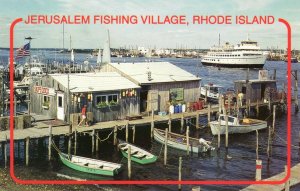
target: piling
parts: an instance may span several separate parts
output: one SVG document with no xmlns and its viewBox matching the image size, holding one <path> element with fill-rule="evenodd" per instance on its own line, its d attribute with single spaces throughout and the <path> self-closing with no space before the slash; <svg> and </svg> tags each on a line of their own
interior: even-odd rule
<svg viewBox="0 0 300 191">
<path fill-rule="evenodd" d="M 274 69 L 273 76 L 273 80 L 276 80 L 276 69 Z"/>
<path fill-rule="evenodd" d="M 151 121 L 151 139 L 153 139 L 154 129 L 154 110 L 152 110 L 151 115 L 152 119 L 151 117 L 152 120 Z"/>
<path fill-rule="evenodd" d="M 272 130 L 273 135 L 275 131 L 275 127 L 276 113 L 276 105 L 273 105 L 273 117 Z"/>
<path fill-rule="evenodd" d="M 129 144 L 128 149 L 128 158 L 127 156 L 128 160 L 128 179 L 131 179 L 131 147 Z"/>
<path fill-rule="evenodd" d="M 207 87 L 205 87 L 205 104 L 207 104 L 207 96 L 208 90 L 207 92 Z"/>
<path fill-rule="evenodd" d="M 256 181 L 260 181 L 261 180 L 261 176 L 262 164 L 262 160 L 256 160 L 256 176 L 255 177 Z"/>
<path fill-rule="evenodd" d="M 48 148 L 48 160 L 50 161 L 51 160 L 51 156 L 52 144 L 52 127 L 53 126 L 49 125 L 49 133 Z"/>
<path fill-rule="evenodd" d="M 186 143 L 187 151 L 187 155 L 189 155 L 189 146 L 190 148 L 189 139 L 189 126 L 187 126 L 186 133 Z"/>
<path fill-rule="evenodd" d="M 75 128 L 74 135 L 74 155 L 78 154 L 77 153 L 77 131 Z"/>
<path fill-rule="evenodd" d="M 256 116 L 258 119 L 259 115 L 259 104 L 257 99 L 256 104 Z"/>
<path fill-rule="evenodd" d="M 135 124 L 132 128 L 133 131 L 132 142 L 135 143 L 135 135 L 136 129 Z"/>
<path fill-rule="evenodd" d="M 222 110 L 222 97 L 223 96 L 219 95 L 218 103 L 219 109 L 219 114 L 221 114 Z"/>
<path fill-rule="evenodd" d="M 290 177 L 285 183 L 285 191 L 290 191 Z M 285 172 L 287 176 L 287 172 L 288 170 L 287 165 L 285 165 Z"/>
<path fill-rule="evenodd" d="M 258 151 L 259 142 L 258 144 L 258 138 L 259 134 L 258 136 L 258 130 L 256 130 L 256 160 L 260 159 L 259 158 Z"/>
<path fill-rule="evenodd" d="M 231 115 L 231 98 L 228 98 L 228 107 L 229 115 Z"/>
<path fill-rule="evenodd" d="M 165 136 L 164 151 L 164 165 L 167 165 L 167 147 L 168 133 L 168 128 L 166 128 L 165 131 Z"/>
<path fill-rule="evenodd" d="M 251 101 L 252 100 L 248 99 L 248 117 L 250 117 L 251 105 Z"/>
<path fill-rule="evenodd" d="M 92 155 L 94 155 L 95 149 L 95 129 L 93 129 L 92 134 Z"/>
<path fill-rule="evenodd" d="M 220 134 L 221 126 L 221 121 L 219 117 L 218 122 L 218 150 L 220 150 L 220 138 L 221 138 Z"/>
<path fill-rule="evenodd" d="M 210 122 L 211 118 L 211 104 L 208 104 L 208 117 L 207 115 L 208 122 Z M 208 124 L 209 124 L 210 123 L 208 123 Z"/>
<path fill-rule="evenodd" d="M 171 118 L 171 113 L 169 113 L 169 118 L 168 122 L 169 128 L 169 132 L 171 132 L 172 125 Z"/>
<path fill-rule="evenodd" d="M 115 147 L 117 144 L 117 126 L 115 126 L 114 129 L 114 138 L 113 143 Z"/>
<path fill-rule="evenodd" d="M 96 149 L 95 147 L 96 151 L 96 154 L 98 154 L 99 148 L 99 141 L 98 137 L 99 137 L 98 134 L 99 136 L 99 132 L 96 132 L 96 134 L 97 136 L 95 137 L 96 141 Z"/>
<path fill-rule="evenodd" d="M 7 153 L 7 136 L 5 136 L 5 140 L 4 144 L 3 148 L 4 146 L 4 157 L 5 163 L 5 167 L 6 169 L 8 160 Z"/>
<path fill-rule="evenodd" d="M 179 157 L 179 161 L 178 174 L 178 181 L 181 181 L 182 179 L 182 157 Z M 181 191 L 182 187 L 181 189 L 181 184 L 178 184 L 178 190 Z"/>
<path fill-rule="evenodd" d="M 295 108 L 295 112 L 296 114 L 299 110 L 298 94 L 298 81 L 297 74 L 297 70 L 295 70 L 294 73 L 294 80 L 295 78 L 294 87 L 294 98 Z"/>
<path fill-rule="evenodd" d="M 127 121 L 126 126 L 126 141 L 128 144 L 128 132 L 129 134 L 128 130 L 129 124 Z"/>
<path fill-rule="evenodd" d="M 184 113 L 182 113 L 181 116 L 181 133 L 183 131 L 184 125 Z"/>
<path fill-rule="evenodd" d="M 26 137 L 25 141 L 25 145 L 26 149 L 25 147 L 26 153 L 26 158 L 25 156 L 26 160 L 25 158 L 26 164 L 27 167 L 29 164 L 29 147 L 30 137 Z"/>
<path fill-rule="evenodd" d="M 72 140 L 72 125 L 69 125 L 69 129 L 68 140 L 68 153 L 69 157 L 71 154 L 71 150 L 72 144 L 71 146 Z"/>
<path fill-rule="evenodd" d="M 228 115 L 225 116 L 226 122 L 226 131 L 225 134 L 226 132 L 225 139 L 225 146 L 227 150 L 228 148 Z"/>
<path fill-rule="evenodd" d="M 199 129 L 199 111 L 197 111 L 196 114 L 196 129 Z"/>
<path fill-rule="evenodd" d="M 14 116 L 18 115 L 17 114 L 17 99 L 15 94 L 14 96 Z"/>
<path fill-rule="evenodd" d="M 271 128 L 269 125 L 268 130 L 268 137 L 267 148 L 267 152 L 268 162 L 270 159 L 270 149 L 271 135 Z"/>
</svg>

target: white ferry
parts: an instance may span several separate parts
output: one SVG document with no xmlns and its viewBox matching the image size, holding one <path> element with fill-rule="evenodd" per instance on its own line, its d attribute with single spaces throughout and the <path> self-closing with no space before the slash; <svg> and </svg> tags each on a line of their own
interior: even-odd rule
<svg viewBox="0 0 300 191">
<path fill-rule="evenodd" d="M 227 42 L 222 46 L 216 46 L 212 47 L 208 53 L 202 58 L 201 63 L 206 66 L 228 67 L 229 68 L 263 68 L 264 65 L 267 57 L 258 45 L 256 41 L 249 40 L 249 38 L 246 38 L 248 39 L 240 42 L 242 43 L 235 46 L 231 45 Z"/>
</svg>

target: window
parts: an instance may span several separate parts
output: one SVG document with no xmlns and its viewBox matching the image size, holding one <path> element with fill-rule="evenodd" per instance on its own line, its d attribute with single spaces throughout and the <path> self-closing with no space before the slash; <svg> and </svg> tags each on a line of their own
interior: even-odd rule
<svg viewBox="0 0 300 191">
<path fill-rule="evenodd" d="M 107 95 L 100 95 L 96 96 L 96 104 L 103 102 L 108 103 L 112 102 L 112 101 L 117 103 L 118 101 L 118 94 L 109 94 Z"/>
<path fill-rule="evenodd" d="M 58 96 L 58 107 L 62 108 L 63 106 L 63 101 L 62 96 Z"/>
<path fill-rule="evenodd" d="M 45 107 L 49 107 L 50 105 L 50 97 L 49 96 L 45 96 L 44 94 L 43 99 L 43 103 L 41 104 Z"/>
</svg>

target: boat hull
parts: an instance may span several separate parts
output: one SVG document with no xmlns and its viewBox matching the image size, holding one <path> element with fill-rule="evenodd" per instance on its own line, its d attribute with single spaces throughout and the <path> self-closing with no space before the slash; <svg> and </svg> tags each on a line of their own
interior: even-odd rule
<svg viewBox="0 0 300 191">
<path fill-rule="evenodd" d="M 239 134 L 248 133 L 254 131 L 263 129 L 267 128 L 267 122 L 260 122 L 256 124 L 246 125 L 228 125 L 228 134 Z M 218 121 L 214 121 L 209 123 L 211 130 L 212 134 L 214 135 L 218 135 L 219 127 L 219 125 Z M 222 135 L 226 134 L 226 126 L 224 125 L 220 125 L 220 135 Z"/>
<path fill-rule="evenodd" d="M 133 156 L 131 156 L 131 160 L 137 163 L 141 164 L 145 165 L 143 164 L 148 164 L 155 163 L 157 159 L 157 158 L 155 155 L 153 158 L 145 159 L 140 159 Z M 122 155 L 126 158 L 128 158 L 128 153 L 121 150 Z"/>
<path fill-rule="evenodd" d="M 181 144 L 179 143 L 168 139 L 167 144 L 167 146 L 172 147 L 172 148 L 184 151 L 187 151 L 187 145 L 185 144 Z M 195 153 L 197 153 L 206 152 L 210 150 L 206 147 L 201 145 L 193 146 L 195 145 L 190 145 L 189 147 L 189 151 Z M 165 137 L 160 134 L 157 129 L 154 129 L 154 139 L 158 142 L 162 144 L 165 144 Z"/>
<path fill-rule="evenodd" d="M 120 168 L 112 170 L 99 169 L 91 168 L 76 164 L 77 163 L 73 163 L 69 160 L 68 159 L 68 155 L 67 155 L 63 153 L 59 153 L 60 160 L 61 160 L 63 164 L 77 171 L 93 174 L 108 176 L 114 176 L 118 174 L 122 169 L 121 165 Z"/>
<path fill-rule="evenodd" d="M 223 63 L 219 63 L 203 62 L 201 60 L 201 63 L 205 66 L 213 66 L 217 67 L 230 68 L 263 68 L 264 66 L 264 64 L 235 64 Z"/>
</svg>

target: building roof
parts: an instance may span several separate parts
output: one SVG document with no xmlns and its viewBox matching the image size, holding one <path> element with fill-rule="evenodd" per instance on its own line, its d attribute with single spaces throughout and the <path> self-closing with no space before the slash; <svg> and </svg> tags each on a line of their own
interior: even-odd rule
<svg viewBox="0 0 300 191">
<path fill-rule="evenodd" d="M 140 88 L 140 87 L 129 80 L 123 77 L 119 74 L 115 72 L 108 72 L 104 73 L 84 73 L 70 74 L 69 77 L 69 83 L 70 91 L 74 93 L 77 92 L 86 92 L 107 91 L 118 90 L 136 88 Z M 50 74 L 51 77 L 67 88 L 68 86 L 68 74 Z"/>
<path fill-rule="evenodd" d="M 270 79 L 266 80 L 252 79 L 253 80 L 250 79 L 248 83 L 271 83 L 278 82 L 276 80 L 272 80 Z M 234 81 L 234 83 L 247 83 L 246 80 L 236 80 L 238 81 Z"/>
<path fill-rule="evenodd" d="M 140 84 L 149 84 L 167 82 L 185 81 L 189 81 L 200 80 L 200 78 L 168 62 L 141 62 L 137 63 L 110 63 L 110 65 L 131 78 Z M 151 72 L 151 79 L 149 82 L 148 77 L 148 72 Z"/>
</svg>

